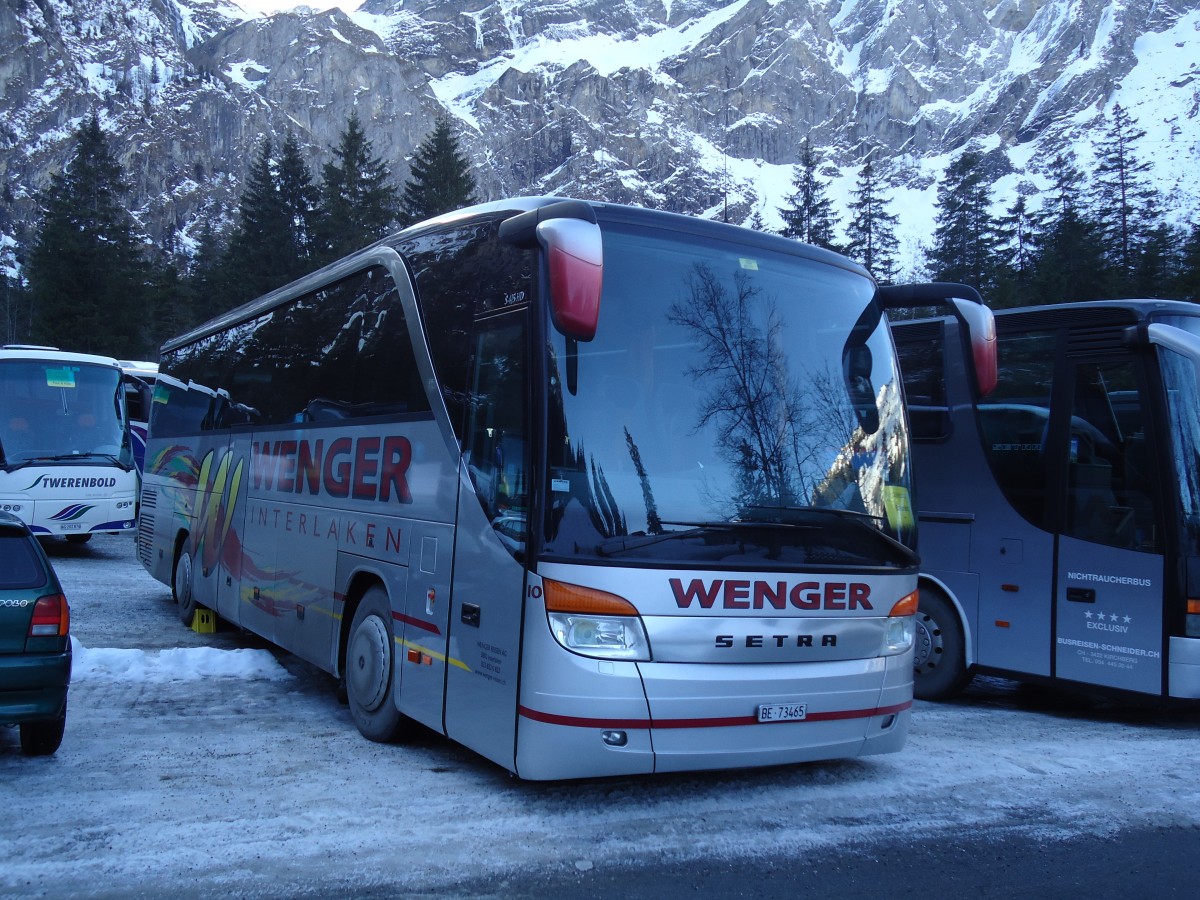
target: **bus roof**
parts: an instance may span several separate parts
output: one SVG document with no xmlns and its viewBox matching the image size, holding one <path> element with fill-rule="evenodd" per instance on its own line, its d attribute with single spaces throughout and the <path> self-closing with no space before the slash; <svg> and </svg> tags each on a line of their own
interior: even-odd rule
<svg viewBox="0 0 1200 900">
<path fill-rule="evenodd" d="M 64 351 L 51 347 L 42 347 L 26 345 L 6 345 L 0 348 L 0 360 L 40 360 L 109 366 L 116 368 L 120 368 L 118 361 L 114 358 L 105 356 Z"/>
<path fill-rule="evenodd" d="M 394 252 L 397 244 L 420 233 L 454 223 L 489 218 L 507 218 L 504 213 L 515 215 L 571 199 L 557 196 L 513 197 L 478 204 L 425 220 L 379 240 L 362 249 L 222 314 L 164 343 L 161 350 L 166 351 L 180 347 L 270 309 L 325 283 L 363 268 L 369 262 Z M 760 232 L 740 226 L 683 214 L 596 201 L 581 201 L 592 207 L 600 221 L 650 224 L 657 221 L 672 230 L 749 244 L 839 267 L 868 278 L 872 277 L 865 268 L 841 254 L 777 235 Z"/>
<path fill-rule="evenodd" d="M 1140 320 L 1159 313 L 1200 316 L 1200 304 L 1188 301 L 1141 298 L 1111 299 L 998 309 L 994 311 L 997 318 L 1020 316 L 1036 320 L 1040 318 L 1069 318 L 1086 315 L 1086 310 L 1112 311 L 1127 311 Z"/>
</svg>

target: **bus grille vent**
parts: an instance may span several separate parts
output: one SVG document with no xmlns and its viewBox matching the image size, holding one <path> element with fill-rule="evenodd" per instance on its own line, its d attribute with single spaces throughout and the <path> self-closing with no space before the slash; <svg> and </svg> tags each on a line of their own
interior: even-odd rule
<svg viewBox="0 0 1200 900">
<path fill-rule="evenodd" d="M 142 494 L 138 519 L 138 557 L 144 566 L 150 568 L 152 561 L 152 542 L 154 531 L 154 523 L 157 500 L 156 492 L 143 490 Z"/>
</svg>

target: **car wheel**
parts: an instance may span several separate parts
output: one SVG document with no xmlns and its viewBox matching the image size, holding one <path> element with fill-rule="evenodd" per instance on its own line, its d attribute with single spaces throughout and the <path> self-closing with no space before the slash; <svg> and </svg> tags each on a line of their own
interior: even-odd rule
<svg viewBox="0 0 1200 900">
<path fill-rule="evenodd" d="M 923 586 L 920 595 L 919 608 L 915 618 L 914 697 L 926 700 L 939 700 L 948 698 L 961 691 L 971 679 L 965 664 L 965 644 L 964 631 L 954 606 L 940 590 Z"/>
<path fill-rule="evenodd" d="M 62 715 L 55 719 L 43 721 L 22 723 L 19 727 L 21 749 L 25 755 L 34 756 L 53 755 L 60 746 L 64 734 L 66 713 L 64 708 Z"/>
<path fill-rule="evenodd" d="M 394 690 L 395 659 L 390 602 L 386 591 L 380 587 L 371 587 L 363 597 L 354 615 L 346 651 L 345 676 L 348 704 L 357 727 L 364 736 L 373 741 L 390 742 L 401 737 L 403 719 L 395 703 Z"/>
<path fill-rule="evenodd" d="M 172 594 L 179 607 L 180 619 L 185 626 L 191 627 L 198 604 L 194 598 L 193 583 L 193 567 L 191 555 L 186 549 L 181 551 L 176 561 L 172 581 Z"/>
</svg>

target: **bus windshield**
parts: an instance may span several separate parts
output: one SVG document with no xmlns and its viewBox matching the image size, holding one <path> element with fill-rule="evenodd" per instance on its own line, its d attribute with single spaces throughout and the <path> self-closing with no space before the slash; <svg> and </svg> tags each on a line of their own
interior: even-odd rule
<svg viewBox="0 0 1200 900">
<path fill-rule="evenodd" d="M 35 463 L 89 464 L 130 466 L 132 461 L 130 445 L 127 439 L 120 393 L 120 372 L 117 368 L 66 361 L 17 359 L 0 361 L 0 460 L 7 471 Z"/>
<path fill-rule="evenodd" d="M 1160 355 L 1171 433 L 1172 457 L 1175 467 L 1181 520 L 1184 526 L 1187 544 L 1184 550 L 1190 555 L 1200 555 L 1200 386 L 1198 382 L 1200 375 L 1194 362 L 1179 353 L 1162 349 Z M 1200 317 L 1184 316 L 1161 316 L 1155 320 L 1200 336 Z"/>
<path fill-rule="evenodd" d="M 604 230 L 604 282 L 598 333 L 591 342 L 576 342 L 549 328 L 547 482 L 542 553 L 545 557 L 696 562 L 765 566 L 910 566 L 909 443 L 891 337 L 873 298 L 874 285 L 861 274 L 758 244 L 718 243 L 678 232 L 609 225 Z"/>
</svg>

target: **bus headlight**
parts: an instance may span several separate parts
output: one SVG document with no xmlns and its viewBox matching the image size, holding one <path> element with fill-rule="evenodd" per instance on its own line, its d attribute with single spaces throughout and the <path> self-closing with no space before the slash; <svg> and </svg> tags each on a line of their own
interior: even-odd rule
<svg viewBox="0 0 1200 900">
<path fill-rule="evenodd" d="M 567 649 L 583 655 L 601 658 L 644 661 L 649 659 L 648 642 L 640 619 L 632 617 L 616 617 L 563 613 L 548 613 L 551 630 L 558 642 Z"/>
<path fill-rule="evenodd" d="M 550 629 L 556 640 L 566 649 L 585 656 L 608 659 L 647 661 L 651 658 L 648 638 L 638 611 L 628 600 L 614 594 L 597 589 L 543 579 L 542 588 Z"/>
<path fill-rule="evenodd" d="M 913 646 L 915 631 L 915 620 L 911 615 L 902 617 L 892 617 L 887 620 L 883 655 L 897 655 L 905 652 Z"/>
<path fill-rule="evenodd" d="M 907 651 L 913 646 L 915 637 L 915 615 L 918 609 L 919 593 L 914 591 L 893 605 L 886 623 L 882 655 L 898 655 Z"/>
</svg>

